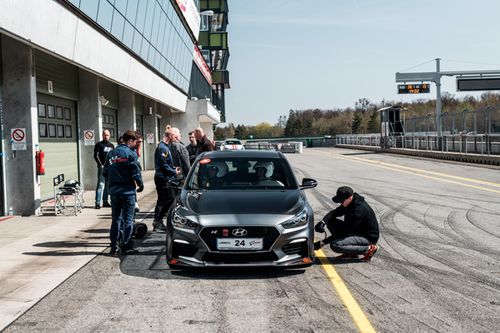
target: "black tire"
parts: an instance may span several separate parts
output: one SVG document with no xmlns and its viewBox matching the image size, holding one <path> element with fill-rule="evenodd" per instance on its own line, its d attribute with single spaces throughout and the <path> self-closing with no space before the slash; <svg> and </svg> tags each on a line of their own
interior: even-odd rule
<svg viewBox="0 0 500 333">
<path fill-rule="evenodd" d="M 133 234 L 135 238 L 140 239 L 144 238 L 147 234 L 148 228 L 146 224 L 141 222 L 135 222 L 133 228 Z"/>
</svg>

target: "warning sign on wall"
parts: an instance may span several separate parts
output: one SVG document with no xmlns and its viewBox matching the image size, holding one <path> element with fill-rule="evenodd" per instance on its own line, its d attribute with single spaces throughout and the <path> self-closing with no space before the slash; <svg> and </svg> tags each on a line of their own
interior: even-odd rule
<svg viewBox="0 0 500 333">
<path fill-rule="evenodd" d="M 84 130 L 84 136 L 83 134 L 84 140 L 84 145 L 87 146 L 91 146 L 95 145 L 95 141 L 94 130 Z"/>
<path fill-rule="evenodd" d="M 154 133 L 147 133 L 146 139 L 146 143 L 151 144 L 155 143 L 154 142 Z"/>
<path fill-rule="evenodd" d="M 14 128 L 12 129 L 11 130 L 11 138 L 12 150 L 25 150 L 27 149 L 26 142 L 26 129 L 24 128 Z"/>
</svg>

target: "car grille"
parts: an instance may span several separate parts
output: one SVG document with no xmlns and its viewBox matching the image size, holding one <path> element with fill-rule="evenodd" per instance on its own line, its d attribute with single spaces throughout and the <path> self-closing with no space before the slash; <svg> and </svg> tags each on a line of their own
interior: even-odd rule
<svg viewBox="0 0 500 333">
<path fill-rule="evenodd" d="M 172 253 L 172 257 L 177 258 L 181 256 L 193 257 L 196 253 L 198 249 L 193 245 L 189 244 L 180 243 L 174 242 L 173 245 Z"/>
<path fill-rule="evenodd" d="M 309 255 L 308 254 L 308 246 L 307 241 L 302 241 L 304 242 L 293 243 L 289 243 L 285 245 L 282 249 L 285 254 L 289 255 L 298 254 L 304 257 Z"/>
<path fill-rule="evenodd" d="M 272 252 L 263 252 L 241 253 L 222 253 L 220 252 L 216 253 L 212 252 L 208 252 L 204 255 L 202 260 L 208 262 L 218 263 L 235 264 L 240 264 L 258 262 L 276 261 L 278 258 L 276 254 Z"/>
<path fill-rule="evenodd" d="M 280 235 L 278 231 L 275 227 L 245 226 L 237 226 L 235 227 L 206 227 L 200 232 L 200 236 L 207 245 L 211 251 L 217 251 L 217 238 L 222 238 L 224 229 L 227 229 L 228 235 L 227 237 L 234 237 L 231 232 L 235 229 L 245 229 L 247 233 L 243 238 L 263 238 L 263 251 L 269 250 L 273 244 Z"/>
</svg>

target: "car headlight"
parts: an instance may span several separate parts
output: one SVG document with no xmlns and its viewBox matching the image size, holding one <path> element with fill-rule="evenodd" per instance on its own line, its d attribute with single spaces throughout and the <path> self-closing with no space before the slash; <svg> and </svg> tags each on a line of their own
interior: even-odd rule
<svg viewBox="0 0 500 333">
<path fill-rule="evenodd" d="M 285 229 L 289 229 L 305 225 L 309 222 L 308 221 L 307 209 L 305 209 L 297 215 L 281 224 Z"/>
<path fill-rule="evenodd" d="M 195 223 L 188 219 L 182 215 L 177 211 L 174 211 L 172 221 L 174 227 L 180 228 L 193 230 L 197 228 L 197 223 Z"/>
</svg>

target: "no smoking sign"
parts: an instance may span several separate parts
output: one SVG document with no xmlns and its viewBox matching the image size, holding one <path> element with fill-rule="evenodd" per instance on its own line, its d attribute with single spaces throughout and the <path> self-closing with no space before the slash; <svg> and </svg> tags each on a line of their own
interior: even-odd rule
<svg viewBox="0 0 500 333">
<path fill-rule="evenodd" d="M 26 140 L 26 129 L 24 128 L 12 128 L 11 131 L 11 138 L 12 150 L 25 150 L 27 149 Z"/>
<path fill-rule="evenodd" d="M 94 134 L 94 130 L 84 130 L 84 145 L 88 146 L 96 144 L 95 143 Z"/>
</svg>

